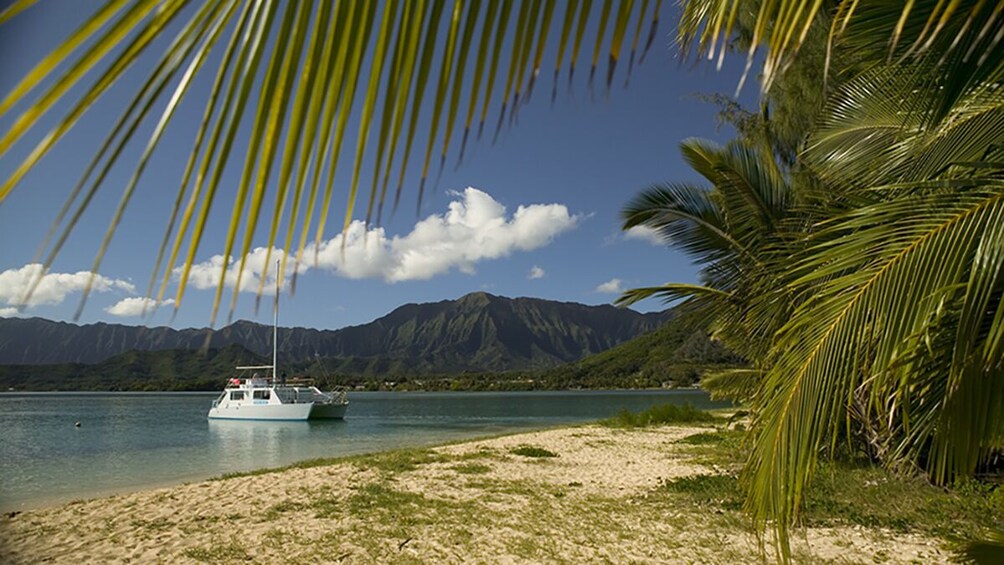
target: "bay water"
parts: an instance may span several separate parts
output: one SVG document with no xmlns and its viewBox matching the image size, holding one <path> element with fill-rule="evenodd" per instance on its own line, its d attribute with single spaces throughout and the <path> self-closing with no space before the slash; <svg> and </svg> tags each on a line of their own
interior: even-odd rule
<svg viewBox="0 0 1004 565">
<path fill-rule="evenodd" d="M 229 473 L 276 467 L 314 458 L 347 456 L 406 447 L 417 447 L 608 418 L 622 410 L 639 411 L 659 403 L 689 403 L 700 408 L 721 407 L 701 391 L 643 391 L 469 392 L 421 393 L 351 392 L 346 420 L 295 422 L 224 421 L 206 419 L 207 410 L 218 393 L 0 393 L 0 511 L 21 510 L 109 494 L 184 483 Z"/>
</svg>

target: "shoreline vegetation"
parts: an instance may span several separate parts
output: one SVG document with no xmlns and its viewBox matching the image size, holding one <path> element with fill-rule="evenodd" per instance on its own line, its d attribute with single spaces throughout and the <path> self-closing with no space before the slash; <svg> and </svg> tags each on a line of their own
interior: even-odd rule
<svg viewBox="0 0 1004 565">
<path fill-rule="evenodd" d="M 639 414 L 625 413 L 597 423 L 502 436 L 420 449 L 403 449 L 367 455 L 307 461 L 285 467 L 224 476 L 200 482 L 66 504 L 0 516 L 0 561 L 7 563 L 66 562 L 83 558 L 106 562 L 302 563 L 547 562 L 659 562 L 750 563 L 768 559 L 742 510 L 743 499 L 737 477 L 745 456 L 741 428 L 722 411 L 706 412 L 687 406 L 658 406 Z M 983 534 L 987 526 L 1004 519 L 1004 490 L 976 480 L 946 491 L 917 478 L 900 478 L 864 461 L 824 462 L 809 490 L 792 550 L 796 563 L 938 563 L 955 561 L 958 546 Z"/>
</svg>

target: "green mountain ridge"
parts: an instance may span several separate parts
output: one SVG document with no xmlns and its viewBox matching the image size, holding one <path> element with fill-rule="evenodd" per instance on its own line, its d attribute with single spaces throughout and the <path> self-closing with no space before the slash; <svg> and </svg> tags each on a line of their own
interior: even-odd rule
<svg viewBox="0 0 1004 565">
<path fill-rule="evenodd" d="M 708 338 L 704 321 L 692 314 L 682 316 L 662 327 L 600 353 L 555 368 L 515 371 L 474 371 L 450 372 L 423 370 L 423 366 L 399 360 L 377 357 L 317 358 L 310 362 L 280 363 L 280 369 L 295 375 L 314 377 L 322 387 L 343 386 L 398 390 L 490 390 L 600 388 L 647 388 L 665 386 L 688 386 L 694 384 L 705 369 L 739 364 L 741 360 L 722 346 Z M 173 391 L 218 390 L 226 378 L 235 375 L 234 366 L 268 364 L 270 360 L 238 345 L 231 345 L 220 349 L 194 350 L 130 351 L 95 364 L 70 363 L 41 365 L 0 365 L 0 387 L 21 390 L 107 391 L 112 390 L 152 391 Z M 425 367 L 436 365 L 430 360 Z"/>
<path fill-rule="evenodd" d="M 404 305 L 371 323 L 334 330 L 299 328 L 278 328 L 278 355 L 282 364 L 311 364 L 316 357 L 347 360 L 345 369 L 354 372 L 385 372 L 398 365 L 422 372 L 497 371 L 551 368 L 605 350 L 658 327 L 674 317 L 671 311 L 644 314 L 607 305 L 595 306 L 530 298 L 509 298 L 478 292 L 454 300 Z M 215 331 L 207 328 L 177 330 L 160 326 L 152 328 L 109 324 L 76 325 L 34 318 L 26 319 L 0 319 L 0 364 L 97 363 L 131 350 L 218 349 L 237 344 L 262 356 L 272 354 L 272 327 L 242 320 Z"/>
</svg>

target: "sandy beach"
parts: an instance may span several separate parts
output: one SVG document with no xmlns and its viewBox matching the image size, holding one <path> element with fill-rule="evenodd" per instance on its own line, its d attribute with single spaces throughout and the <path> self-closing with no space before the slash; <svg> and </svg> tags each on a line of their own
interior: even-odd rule
<svg viewBox="0 0 1004 565">
<path fill-rule="evenodd" d="M 677 563 L 757 563 L 763 560 L 756 540 L 739 514 L 682 505 L 660 485 L 681 477 L 736 473 L 704 459 L 682 439 L 709 429 L 673 426 L 626 430 L 590 425 L 519 434 L 420 450 L 400 451 L 346 459 L 330 464 L 234 477 L 66 504 L 0 518 L 0 563 Z M 951 562 L 941 539 L 849 526 L 798 530 L 795 560 L 806 563 L 932 563 Z"/>
</svg>

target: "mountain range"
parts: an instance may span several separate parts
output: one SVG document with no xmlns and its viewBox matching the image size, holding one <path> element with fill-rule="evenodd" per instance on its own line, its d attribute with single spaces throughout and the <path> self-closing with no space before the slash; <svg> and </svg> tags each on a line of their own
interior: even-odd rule
<svg viewBox="0 0 1004 565">
<path fill-rule="evenodd" d="M 279 363 L 302 365 L 318 359 L 332 360 L 336 370 L 367 373 L 406 367 L 413 372 L 449 372 L 523 370 L 553 367 L 598 353 L 660 327 L 675 317 L 672 311 L 644 314 L 607 305 L 595 306 L 530 298 L 508 298 L 477 291 L 455 300 L 405 305 L 370 323 L 331 331 L 302 328 L 278 328 Z M 227 359 L 245 349 L 252 354 L 271 355 L 272 327 L 242 320 L 218 330 L 131 326 L 104 323 L 78 325 L 35 318 L 0 318 L 0 365 L 94 364 L 131 351 L 228 349 Z"/>
</svg>

